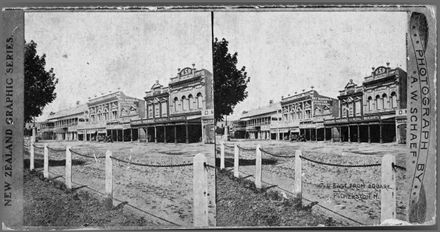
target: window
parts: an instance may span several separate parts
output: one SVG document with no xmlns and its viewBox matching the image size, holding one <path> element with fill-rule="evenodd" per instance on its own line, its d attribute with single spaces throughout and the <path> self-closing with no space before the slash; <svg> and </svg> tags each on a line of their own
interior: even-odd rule
<svg viewBox="0 0 440 232">
<path fill-rule="evenodd" d="M 148 110 L 148 118 L 153 118 L 153 105 L 151 104 L 149 104 L 147 108 Z"/>
<path fill-rule="evenodd" d="M 385 109 L 388 109 L 389 107 L 388 99 L 387 94 L 384 93 L 382 96 L 382 101 L 383 107 L 381 108 Z"/>
<path fill-rule="evenodd" d="M 167 102 L 162 102 L 161 105 L 161 111 L 162 113 L 161 112 L 162 117 L 166 117 L 167 115 Z"/>
<path fill-rule="evenodd" d="M 361 114 L 361 101 L 359 100 L 360 101 L 356 101 L 355 104 L 355 112 L 356 116 L 362 115 Z"/>
<path fill-rule="evenodd" d="M 348 114 L 351 118 L 354 114 L 354 102 L 350 102 L 348 105 Z"/>
<path fill-rule="evenodd" d="M 395 92 L 392 92 L 391 94 L 391 98 L 390 102 L 391 106 L 389 107 L 393 108 L 397 108 L 397 96 Z"/>
<path fill-rule="evenodd" d="M 346 117 L 347 115 L 347 108 L 346 104 L 342 104 L 342 117 Z"/>
<path fill-rule="evenodd" d="M 373 107 L 372 109 L 372 101 L 373 101 L 371 96 L 369 96 L 367 101 L 368 107 L 368 111 L 372 111 Z"/>
<path fill-rule="evenodd" d="M 158 118 L 159 116 L 160 118 L 160 103 L 156 103 L 155 105 L 154 103 L 154 117 Z"/>
<path fill-rule="evenodd" d="M 201 93 L 198 93 L 197 96 L 197 107 L 198 109 L 202 109 L 203 107 L 203 98 Z"/>
<path fill-rule="evenodd" d="M 181 101 L 182 106 L 182 110 L 185 111 L 188 109 L 187 100 L 185 96 L 182 96 Z"/>
<path fill-rule="evenodd" d="M 376 105 L 376 110 L 378 110 L 383 109 L 380 107 L 384 105 L 383 104 L 382 100 L 379 95 L 377 95 L 375 100 L 376 102 L 375 101 Z"/>
<path fill-rule="evenodd" d="M 191 93 L 188 97 L 189 104 L 187 105 L 189 106 L 188 109 L 190 110 L 195 109 L 194 103 L 194 99 L 192 94 Z"/>
<path fill-rule="evenodd" d="M 175 97 L 173 102 L 174 106 L 174 111 L 177 112 L 178 112 L 178 99 L 179 98 Z"/>
</svg>

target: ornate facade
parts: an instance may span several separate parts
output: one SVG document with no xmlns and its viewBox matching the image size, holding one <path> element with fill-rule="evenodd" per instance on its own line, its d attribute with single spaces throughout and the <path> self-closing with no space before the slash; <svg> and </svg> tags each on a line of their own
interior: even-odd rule
<svg viewBox="0 0 440 232">
<path fill-rule="evenodd" d="M 81 140 L 93 141 L 110 135 L 113 141 L 132 141 L 137 140 L 137 133 L 136 129 L 131 127 L 130 121 L 138 119 L 144 116 L 144 100 L 127 96 L 121 91 L 116 91 L 89 99 L 87 103 L 87 109 L 86 113 L 88 117 L 88 121 L 79 127 L 78 128 L 78 139 Z"/>
<path fill-rule="evenodd" d="M 300 135 L 304 136 L 306 140 L 325 140 L 330 138 L 330 130 L 324 127 L 324 119 L 330 118 L 338 114 L 338 108 L 337 99 L 336 99 L 321 95 L 316 90 L 312 90 L 306 91 L 305 90 L 301 93 L 286 97 L 282 97 L 281 102 L 281 106 L 282 116 L 280 121 L 272 126 L 271 130 L 273 135 L 273 139 L 280 140 L 290 140 L 295 139 Z"/>
<path fill-rule="evenodd" d="M 390 142 L 405 143 L 406 125 L 406 89 L 407 84 L 406 77 L 406 72 L 399 68 L 391 69 L 387 63 L 387 67 L 383 66 L 374 68 L 370 76 L 365 77 L 362 86 L 358 86 L 351 80 L 340 93 L 338 97 L 340 102 L 340 112 L 339 117 L 325 121 L 325 125 L 332 128 L 332 141 L 365 142 Z"/>
<path fill-rule="evenodd" d="M 153 85 L 150 90 L 146 92 L 145 101 L 146 117 L 132 122 L 133 127 L 138 128 L 139 134 L 139 140 L 147 142 L 183 142 L 187 143 L 194 142 L 214 143 L 214 118 L 213 93 L 212 84 L 213 86 L 212 74 L 205 69 L 196 70 L 194 67 L 187 67 L 181 70 L 179 69 L 176 77 L 172 77 L 168 87 L 165 87 L 158 82 Z"/>
</svg>

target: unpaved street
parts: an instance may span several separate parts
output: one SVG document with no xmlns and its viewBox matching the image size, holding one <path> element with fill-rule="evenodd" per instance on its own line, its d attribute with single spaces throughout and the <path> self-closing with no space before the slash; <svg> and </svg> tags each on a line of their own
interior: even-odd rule
<svg viewBox="0 0 440 232">
<path fill-rule="evenodd" d="M 317 201 L 321 205 L 336 212 L 335 218 L 342 217 L 347 224 L 354 225 L 360 225 L 357 222 L 367 225 L 375 225 L 380 224 L 380 189 L 385 186 L 380 186 L 381 180 L 381 167 L 336 167 L 317 164 L 302 159 L 303 169 L 303 198 L 309 201 L 304 202 Z M 397 165 L 405 167 L 405 145 L 386 144 L 350 143 L 315 142 L 255 141 L 233 140 L 226 143 L 226 167 L 232 171 L 234 149 L 229 147 L 236 143 L 245 148 L 255 148 L 258 143 L 263 149 L 271 153 L 288 156 L 294 155 L 296 150 L 302 150 L 302 156 L 318 161 L 336 164 L 343 164 L 356 165 L 381 163 L 381 159 L 384 154 L 389 153 L 396 156 Z M 282 158 L 272 156 L 263 152 L 262 154 L 263 162 L 262 179 L 266 187 L 276 185 L 278 190 L 292 196 L 295 175 L 294 170 L 295 165 L 294 158 Z M 408 199 L 407 193 L 403 190 L 404 186 L 405 171 L 397 169 L 397 219 L 404 219 L 407 213 L 404 202 Z M 255 151 L 243 151 L 240 155 L 240 165 L 239 169 L 242 177 L 254 179 L 250 176 L 255 174 Z M 219 145 L 217 145 L 217 157 L 220 157 Z M 316 207 L 322 211 L 322 207 Z M 344 216 L 354 220 L 346 219 Z"/>
<path fill-rule="evenodd" d="M 113 160 L 113 184 L 114 198 L 128 203 L 142 210 L 134 210 L 134 211 L 162 226 L 167 227 L 174 226 L 173 223 L 185 227 L 191 227 L 193 219 L 193 166 L 177 167 L 145 167 L 129 165 Z M 112 156 L 122 159 L 140 163 L 167 165 L 172 164 L 192 163 L 194 155 L 201 153 L 206 154 L 209 164 L 214 165 L 214 145 L 197 143 L 187 144 L 140 143 L 136 142 L 114 143 L 79 142 L 48 142 L 49 147 L 62 150 L 66 146 L 71 146 L 72 150 L 80 153 L 98 157 L 96 160 L 79 156 L 72 153 L 72 175 L 74 187 L 87 186 L 103 193 L 105 188 L 104 159 L 98 158 L 105 156 L 106 149 L 112 151 Z M 65 172 L 64 163 L 64 152 L 56 152 L 49 149 L 50 164 L 49 169 L 51 178 L 62 178 Z M 215 172 L 214 168 L 208 168 L 209 196 L 209 217 L 210 225 L 215 226 Z M 35 154 L 43 154 L 42 150 L 37 149 Z M 43 159 L 42 155 L 37 155 L 36 159 Z M 35 145 L 40 147 L 44 144 L 40 142 Z M 36 166 L 37 170 L 42 170 L 42 167 Z M 115 205 L 121 202 L 114 201 Z"/>
</svg>

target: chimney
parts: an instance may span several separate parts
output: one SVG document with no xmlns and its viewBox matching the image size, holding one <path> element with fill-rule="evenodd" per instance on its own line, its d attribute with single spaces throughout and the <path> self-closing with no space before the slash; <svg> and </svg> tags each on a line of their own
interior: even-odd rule
<svg viewBox="0 0 440 232">
<path fill-rule="evenodd" d="M 76 102 L 77 107 L 79 104 L 80 106 L 80 101 L 79 100 L 77 101 Z"/>
<path fill-rule="evenodd" d="M 273 100 L 269 100 L 269 103 L 270 105 L 273 104 Z"/>
<path fill-rule="evenodd" d="M 386 62 L 387 67 L 389 67 L 390 63 L 391 62 Z"/>
<path fill-rule="evenodd" d="M 178 67 L 177 72 L 178 70 L 177 77 L 180 77 L 180 73 L 181 69 L 179 68 Z"/>
</svg>

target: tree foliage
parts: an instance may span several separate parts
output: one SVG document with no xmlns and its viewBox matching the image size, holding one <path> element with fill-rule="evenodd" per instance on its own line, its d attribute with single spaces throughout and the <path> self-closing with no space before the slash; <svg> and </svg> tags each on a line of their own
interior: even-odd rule
<svg viewBox="0 0 440 232">
<path fill-rule="evenodd" d="M 237 69 L 237 52 L 231 55 L 228 50 L 228 41 L 223 38 L 220 42 L 216 37 L 213 46 L 214 77 L 215 119 L 221 121 L 224 115 L 228 115 L 232 113 L 236 104 L 244 100 L 248 94 L 246 90 L 248 82 L 250 81 L 250 77 L 248 77 L 244 65 L 241 69 Z"/>
<path fill-rule="evenodd" d="M 56 97 L 56 93 L 54 93 L 55 87 L 59 80 L 56 78 L 52 68 L 48 71 L 45 70 L 46 61 L 45 60 L 46 55 L 44 53 L 41 57 L 37 55 L 37 49 L 36 51 L 37 44 L 33 41 L 30 42 L 25 44 L 25 58 L 24 63 L 25 79 L 24 83 L 25 87 L 24 96 L 24 118 L 25 122 L 31 122 L 33 118 L 41 115 L 45 106 L 53 101 Z"/>
</svg>

